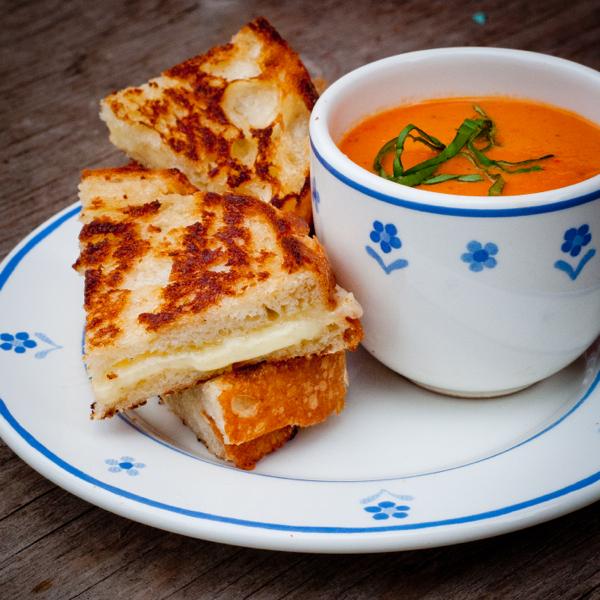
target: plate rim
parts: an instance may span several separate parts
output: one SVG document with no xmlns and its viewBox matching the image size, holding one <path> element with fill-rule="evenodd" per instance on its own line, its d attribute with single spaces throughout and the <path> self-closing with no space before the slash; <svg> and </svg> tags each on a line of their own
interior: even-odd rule
<svg viewBox="0 0 600 600">
<path fill-rule="evenodd" d="M 600 470 L 588 476 L 560 489 L 514 505 L 474 515 L 435 522 L 365 528 L 330 528 L 286 525 L 230 518 L 188 509 L 169 510 L 166 504 L 151 500 L 103 482 L 72 466 L 49 450 L 23 428 L 25 437 L 18 431 L 19 423 L 6 414 L 6 404 L 0 398 L 0 431 L 6 423 L 19 436 L 16 440 L 2 432 L 4 441 L 21 458 L 34 469 L 60 487 L 93 504 L 123 517 L 165 530 L 212 541 L 257 548 L 290 551 L 306 551 L 320 553 L 350 553 L 381 552 L 436 547 L 491 537 L 522 529 L 556 518 L 593 503 L 600 497 Z M 545 505 L 545 511 L 522 513 L 525 509 Z M 416 534 L 423 532 L 433 535 L 402 537 L 397 534 Z M 571 498 L 571 503 L 560 502 L 552 504 L 553 499 Z M 480 525 L 476 529 L 455 527 L 455 525 Z M 33 448 L 37 452 L 27 452 L 27 447 Z M 197 526 L 190 528 L 185 525 L 191 523 Z M 349 539 L 353 545 L 347 546 Z"/>
<path fill-rule="evenodd" d="M 91 503 L 125 517 L 167 530 L 210 540 L 262 548 L 298 551 L 298 537 L 277 539 L 272 534 L 307 534 L 303 549 L 319 552 L 371 552 L 437 546 L 487 537 L 526 527 L 552 519 L 592 503 L 600 497 L 600 470 L 559 489 L 521 502 L 480 513 L 436 521 L 372 527 L 335 527 L 282 524 L 248 520 L 177 507 L 139 495 L 101 481 L 70 464 L 41 443 L 13 416 L 5 402 L 0 397 L 0 431 L 5 442 L 17 455 L 38 472 L 61 487 Z M 43 222 L 10 251 L 0 265 L 0 291 L 27 254 L 51 233 L 80 212 L 80 202 L 75 202 Z M 470 464 L 482 462 L 521 446 L 551 429 L 563 421 L 588 399 L 594 395 L 600 376 L 599 371 L 583 396 L 565 413 L 549 426 L 510 448 Z M 400 538 L 380 535 L 391 533 L 430 530 L 434 528 L 451 530 L 449 534 L 442 534 L 443 539 L 436 542 L 412 539 L 407 546 Z M 191 531 L 164 518 L 164 511 L 206 525 Z M 516 514 L 525 509 L 545 505 L 545 510 L 528 514 L 530 518 L 510 520 L 496 518 Z M 349 549 L 341 545 L 348 539 L 347 534 L 371 534 L 360 539 L 368 543 Z M 467 523 L 485 523 L 489 526 L 466 532 L 453 526 Z M 218 531 L 212 526 L 216 523 L 236 526 L 233 530 Z M 569 497 L 571 501 L 546 504 L 556 499 Z M 321 534 L 327 534 L 331 542 L 323 544 Z M 248 530 L 262 534 L 248 539 Z M 133 507 L 132 502 L 142 505 L 143 511 Z M 358 538 L 353 535 L 353 541 L 358 543 Z M 97 488 L 104 491 L 98 495 Z M 236 535 L 243 530 L 244 535 Z M 335 482 L 324 481 L 330 485 Z"/>
</svg>

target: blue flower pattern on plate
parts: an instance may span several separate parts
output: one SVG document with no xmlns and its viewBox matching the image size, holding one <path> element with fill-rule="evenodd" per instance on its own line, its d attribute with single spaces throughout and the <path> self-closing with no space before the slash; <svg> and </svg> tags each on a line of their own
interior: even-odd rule
<svg viewBox="0 0 600 600">
<path fill-rule="evenodd" d="M 379 247 L 384 254 L 388 254 L 402 247 L 402 242 L 398 235 L 397 227 L 392 223 L 388 223 L 384 225 L 381 221 L 375 220 L 372 224 L 372 229 L 368 238 L 374 243 L 379 245 Z M 393 261 L 387 265 L 377 250 L 367 245 L 365 248 L 366 252 L 375 260 L 386 274 L 389 274 L 395 270 L 405 268 L 408 264 L 407 260 L 401 258 Z"/>
<path fill-rule="evenodd" d="M 135 458 L 128 456 L 123 456 L 118 459 L 106 459 L 105 462 L 109 466 L 108 471 L 113 473 L 126 472 L 130 476 L 138 476 L 140 471 L 138 470 L 145 468 L 146 464 L 139 462 L 135 462 Z"/>
<path fill-rule="evenodd" d="M 320 199 L 320 195 L 318 191 L 316 186 L 316 182 L 314 178 L 312 178 L 311 183 L 311 193 L 313 201 L 314 206 L 317 213 L 319 212 Z"/>
<path fill-rule="evenodd" d="M 38 347 L 39 344 L 25 331 L 21 331 L 14 334 L 4 332 L 0 334 L 0 349 L 7 351 L 13 351 L 17 354 L 24 354 L 29 350 Z M 35 353 L 34 357 L 38 359 L 42 359 L 49 353 L 62 347 L 54 342 L 46 335 L 37 331 L 34 335 L 38 340 L 50 346 L 50 348 L 42 349 Z"/>
<path fill-rule="evenodd" d="M 466 246 L 467 252 L 461 255 L 461 260 L 464 262 L 469 264 L 469 269 L 474 272 L 481 272 L 486 268 L 491 269 L 497 267 L 497 261 L 495 257 L 498 253 L 499 249 L 495 243 L 489 242 L 484 245 L 478 241 L 472 240 Z"/>
<path fill-rule="evenodd" d="M 404 505 L 398 504 L 392 501 L 382 501 L 374 505 L 364 507 L 365 511 L 371 514 L 372 518 L 376 520 L 388 520 L 390 517 L 400 519 L 406 518 L 410 509 L 409 505 Z"/>
<path fill-rule="evenodd" d="M 561 247 L 561 251 L 574 258 L 580 255 L 582 249 L 590 244 L 593 237 L 588 224 L 583 224 L 578 227 L 573 227 L 566 230 L 563 236 L 563 241 Z M 595 248 L 590 248 L 575 266 L 564 260 L 559 260 L 554 263 L 554 267 L 566 273 L 571 280 L 575 280 L 579 275 L 587 263 L 596 253 Z"/>
<path fill-rule="evenodd" d="M 402 246 L 401 240 L 397 236 L 398 231 L 395 225 L 391 223 L 389 223 L 384 226 L 381 222 L 377 220 L 373 222 L 373 229 L 370 234 L 371 241 L 379 244 L 384 253 L 389 254 L 393 248 L 398 249 Z"/>
<path fill-rule="evenodd" d="M 29 334 L 26 332 L 19 332 L 13 335 L 9 333 L 4 333 L 0 334 L 0 348 L 5 351 L 14 350 L 15 353 L 20 354 L 24 354 L 29 349 L 35 348 L 37 346 L 37 342 L 30 338 Z"/>
</svg>

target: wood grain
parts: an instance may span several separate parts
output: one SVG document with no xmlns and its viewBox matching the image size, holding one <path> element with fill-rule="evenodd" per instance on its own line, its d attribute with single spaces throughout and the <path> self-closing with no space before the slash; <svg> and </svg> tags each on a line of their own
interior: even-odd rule
<svg viewBox="0 0 600 600">
<path fill-rule="evenodd" d="M 104 126 L 97 117 L 98 99 L 112 90 L 143 81 L 175 63 L 228 39 L 243 23 L 260 14 L 267 16 L 302 56 L 313 75 L 331 81 L 358 65 L 384 56 L 422 48 L 467 45 L 503 46 L 547 52 L 600 69 L 600 13 L 596 0 L 566 3 L 562 0 L 493 2 L 487 0 L 432 2 L 417 0 L 348 3 L 340 0 L 296 2 L 217 0 L 191 1 L 103 2 L 49 0 L 4 3 L 0 71 L 0 134 L 3 172 L 0 202 L 0 256 L 4 256 L 29 230 L 75 200 L 79 171 L 84 167 L 122 164 L 125 158 L 109 144 Z M 0 443 L 0 598 L 227 598 L 404 598 L 444 599 L 449 598 L 600 598 L 600 516 L 597 504 L 553 522 L 498 538 L 447 548 L 382 555 L 350 556 L 319 556 L 251 550 L 185 538 L 128 521 L 97 508 L 55 487 L 24 464 L 4 445 Z M 474 11 L 485 11 L 488 20 L 482 27 L 471 20 Z"/>
</svg>

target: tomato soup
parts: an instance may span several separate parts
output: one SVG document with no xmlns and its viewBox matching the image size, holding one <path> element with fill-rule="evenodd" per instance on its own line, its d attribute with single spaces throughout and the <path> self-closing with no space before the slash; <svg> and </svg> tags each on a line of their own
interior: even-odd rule
<svg viewBox="0 0 600 600">
<path fill-rule="evenodd" d="M 504 97 L 436 99 L 399 107 L 370 116 L 347 132 L 338 145 L 351 160 L 368 170 L 374 171 L 374 160 L 384 145 L 399 134 L 407 125 L 412 124 L 447 147 L 451 144 L 465 120 L 486 119 L 491 123 L 492 138 L 475 140 L 475 157 L 464 150 L 438 164 L 430 179 L 444 180 L 439 175 L 463 176 L 464 182 L 454 179 L 442 182 L 409 184 L 421 189 L 452 194 L 473 195 L 488 195 L 492 184 L 501 175 L 502 181 L 498 193 L 505 195 L 526 194 L 564 187 L 584 180 L 600 173 L 600 127 L 574 113 L 542 103 Z M 440 151 L 414 139 L 422 136 L 414 129 L 406 139 L 401 156 L 402 167 L 406 172 L 439 155 Z M 387 174 L 393 175 L 394 147 L 382 157 L 381 165 Z M 485 157 L 481 157 L 480 149 L 485 151 Z M 527 172 L 514 172 L 520 169 Z"/>
</svg>

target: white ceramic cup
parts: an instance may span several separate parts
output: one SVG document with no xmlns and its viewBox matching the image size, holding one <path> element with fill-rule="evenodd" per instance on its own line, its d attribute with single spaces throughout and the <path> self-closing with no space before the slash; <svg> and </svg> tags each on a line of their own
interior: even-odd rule
<svg viewBox="0 0 600 600">
<path fill-rule="evenodd" d="M 422 385 L 450 394 L 478 396 L 499 395 L 530 385 L 560 370 L 580 355 L 600 333 L 600 176 L 560 189 L 518 196 L 482 197 L 450 195 L 398 185 L 357 166 L 335 145 L 352 126 L 367 116 L 387 108 L 429 98 L 504 95 L 540 101 L 568 109 L 600 124 L 600 73 L 569 61 L 530 52 L 489 48 L 450 48 L 415 52 L 387 58 L 354 70 L 330 86 L 316 103 L 310 122 L 313 209 L 316 233 L 327 250 L 339 283 L 354 292 L 364 309 L 364 347 L 385 365 Z M 585 140 L 581 140 L 582 154 L 586 153 Z"/>
</svg>

